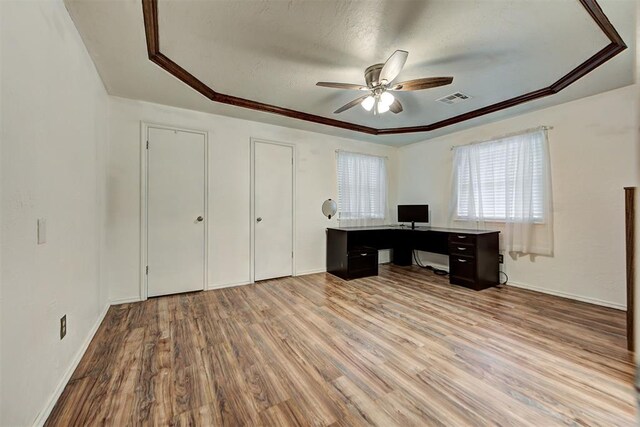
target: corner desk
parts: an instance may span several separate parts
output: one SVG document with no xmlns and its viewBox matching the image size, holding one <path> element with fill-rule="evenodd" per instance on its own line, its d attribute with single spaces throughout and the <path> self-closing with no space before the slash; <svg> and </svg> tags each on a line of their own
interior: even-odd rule
<svg viewBox="0 0 640 427">
<path fill-rule="evenodd" d="M 346 280 L 373 275 L 377 275 L 377 251 L 381 249 L 392 249 L 392 261 L 395 265 L 408 266 L 412 264 L 412 251 L 416 250 L 449 255 L 450 283 L 476 290 L 486 289 L 499 283 L 499 250 L 498 241 L 499 231 L 457 229 L 453 228 L 419 227 L 413 228 L 400 226 L 368 226 L 366 227 L 340 227 L 327 229 L 327 272 Z"/>
</svg>

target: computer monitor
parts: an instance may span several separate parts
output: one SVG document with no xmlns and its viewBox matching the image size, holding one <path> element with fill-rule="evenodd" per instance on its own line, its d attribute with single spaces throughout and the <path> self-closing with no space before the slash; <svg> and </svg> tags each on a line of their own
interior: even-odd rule
<svg viewBox="0 0 640 427">
<path fill-rule="evenodd" d="M 415 228 L 415 223 L 429 223 L 429 218 L 428 205 L 398 205 L 398 222 L 411 222 L 413 228 Z"/>
</svg>

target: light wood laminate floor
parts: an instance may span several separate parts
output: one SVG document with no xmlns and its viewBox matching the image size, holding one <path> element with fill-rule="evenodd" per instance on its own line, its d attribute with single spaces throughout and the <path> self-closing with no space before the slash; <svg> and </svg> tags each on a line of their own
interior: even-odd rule
<svg viewBox="0 0 640 427">
<path fill-rule="evenodd" d="M 48 425 L 281 425 L 475 426 L 486 425 L 550 426 L 555 425 L 634 425 L 633 356 L 625 350 L 623 312 L 510 287 L 495 288 L 477 292 L 448 284 L 448 280 L 416 267 L 381 266 L 380 276 L 346 282 L 324 273 L 261 282 L 255 285 L 165 297 L 112 307 L 47 421 Z"/>
</svg>

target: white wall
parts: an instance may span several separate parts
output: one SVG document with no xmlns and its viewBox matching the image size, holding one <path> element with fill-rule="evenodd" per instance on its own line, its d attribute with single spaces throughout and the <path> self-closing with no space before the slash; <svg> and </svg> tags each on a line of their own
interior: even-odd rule
<svg viewBox="0 0 640 427">
<path fill-rule="evenodd" d="M 389 157 L 390 188 L 395 188 L 395 148 L 303 131 L 143 102 L 110 97 L 110 145 L 108 173 L 108 207 L 106 249 L 109 291 L 112 302 L 140 299 L 139 287 L 140 131 L 141 121 L 189 129 L 206 130 L 209 135 L 209 216 L 209 287 L 216 287 L 249 283 L 250 277 L 250 137 L 295 144 L 297 153 L 296 236 L 296 274 L 301 274 L 325 270 L 325 227 L 338 225 L 335 219 L 329 221 L 321 214 L 321 203 L 328 198 L 337 199 L 335 149 L 344 149 Z M 390 206 L 395 207 L 395 199 L 391 193 Z"/>
<path fill-rule="evenodd" d="M 106 93 L 92 62 L 64 6 L 61 1 L 1 1 L 0 7 L 2 135 L 1 142 L 1 264 L 0 336 L 1 372 L 0 426 L 32 425 L 56 397 L 93 329 L 107 305 L 106 293 L 100 282 L 100 250 L 103 226 L 104 172 L 104 151 L 106 146 L 108 105 Z M 36 218 L 47 218 L 47 244 L 36 245 Z M 59 340 L 59 317 L 67 314 L 68 332 L 64 340 Z"/>
<path fill-rule="evenodd" d="M 509 275 L 510 283 L 548 292 L 621 308 L 626 308 L 624 246 L 624 187 L 636 183 L 636 140 L 637 90 L 633 85 L 613 91 L 403 147 L 399 150 L 398 159 L 399 170 L 397 195 L 398 203 L 429 202 L 432 215 L 432 226 L 447 226 L 451 184 L 452 152 L 449 147 L 542 125 L 555 127 L 549 133 L 553 188 L 555 257 L 525 257 L 514 260 L 505 255 L 504 271 Z M 431 258 L 423 253 L 423 259 L 438 263 L 447 262 L 441 257 Z"/>
</svg>

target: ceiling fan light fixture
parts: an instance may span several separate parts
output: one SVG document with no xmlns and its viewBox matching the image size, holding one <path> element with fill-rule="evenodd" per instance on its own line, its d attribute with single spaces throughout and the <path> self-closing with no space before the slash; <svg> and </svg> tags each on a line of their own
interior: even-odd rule
<svg viewBox="0 0 640 427">
<path fill-rule="evenodd" d="M 395 101 L 395 97 L 390 93 L 385 91 L 380 96 L 380 102 L 385 105 L 388 106 L 389 106 Z"/>
<path fill-rule="evenodd" d="M 368 111 L 371 111 L 373 107 L 375 102 L 375 98 L 373 96 L 369 96 L 363 100 L 361 104 L 364 109 Z"/>
<path fill-rule="evenodd" d="M 379 113 L 384 113 L 390 110 L 390 106 L 381 101 L 379 101 L 377 105 L 378 108 L 377 109 Z"/>
<path fill-rule="evenodd" d="M 350 109 L 359 104 L 367 111 L 372 111 L 376 115 L 390 111 L 396 115 L 404 111 L 401 103 L 390 91 L 415 91 L 447 85 L 452 83 L 454 77 L 432 77 L 415 79 L 393 84 L 405 65 L 408 55 L 408 51 L 396 50 L 384 64 L 375 64 L 368 67 L 365 71 L 365 86 L 356 84 L 331 82 L 317 82 L 317 86 L 349 90 L 370 91 L 369 95 L 363 95 L 351 101 L 334 111 L 335 115 Z"/>
</svg>

